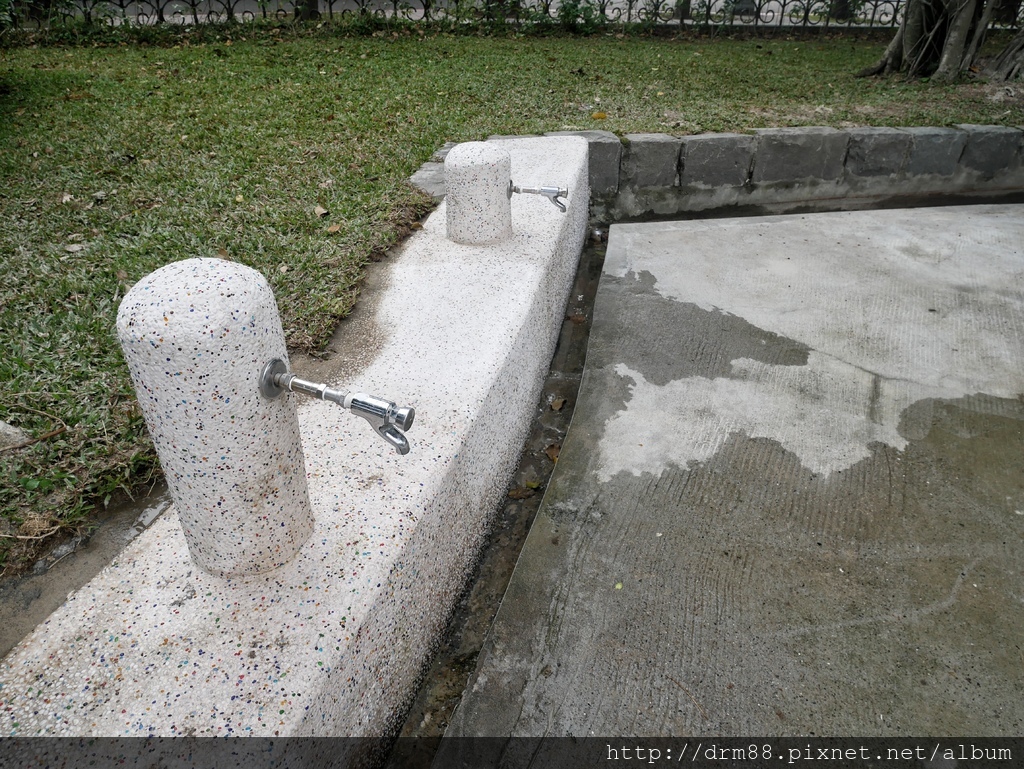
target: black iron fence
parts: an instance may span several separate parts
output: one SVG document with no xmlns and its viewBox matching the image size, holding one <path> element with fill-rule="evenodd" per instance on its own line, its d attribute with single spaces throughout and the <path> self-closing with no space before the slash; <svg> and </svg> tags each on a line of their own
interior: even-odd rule
<svg viewBox="0 0 1024 769">
<path fill-rule="evenodd" d="M 483 22 L 521 26 L 538 25 L 559 26 L 568 29 L 595 29 L 605 26 L 630 25 L 683 25 L 699 27 L 774 27 L 867 28 L 890 27 L 898 25 L 904 0 L 14 0 L 12 14 L 16 25 L 25 28 L 79 21 L 112 24 L 197 24 L 264 19 L 335 18 L 358 15 L 421 21 Z M 1003 0 L 993 20 L 993 26 L 1018 30 L 1024 23 L 1024 0 Z"/>
</svg>

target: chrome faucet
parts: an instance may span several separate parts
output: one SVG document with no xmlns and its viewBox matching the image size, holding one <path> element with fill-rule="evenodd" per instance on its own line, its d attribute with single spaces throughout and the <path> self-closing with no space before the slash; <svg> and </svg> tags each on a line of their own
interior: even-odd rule
<svg viewBox="0 0 1024 769">
<path fill-rule="evenodd" d="M 272 399 L 278 397 L 283 391 L 296 392 L 336 403 L 365 419 L 384 440 L 391 444 L 399 455 L 406 455 L 410 450 L 410 445 L 403 432 L 411 428 L 415 415 L 414 409 L 409 407 L 399 407 L 387 400 L 363 393 L 351 393 L 333 389 L 324 384 L 313 383 L 299 378 L 288 370 L 283 360 L 274 358 L 265 364 L 260 374 L 259 389 L 263 396 Z"/>
<path fill-rule="evenodd" d="M 566 213 L 566 204 L 558 198 L 568 197 L 568 189 L 559 187 L 556 185 L 547 185 L 539 187 L 522 187 L 516 186 L 510 179 L 507 195 L 510 199 L 513 193 L 530 194 L 538 194 L 547 197 L 561 212 Z"/>
</svg>

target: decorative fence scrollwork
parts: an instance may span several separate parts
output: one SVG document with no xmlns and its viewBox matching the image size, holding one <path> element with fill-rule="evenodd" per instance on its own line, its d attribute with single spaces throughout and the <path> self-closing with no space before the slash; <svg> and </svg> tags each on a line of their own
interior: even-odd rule
<svg viewBox="0 0 1024 769">
<path fill-rule="evenodd" d="M 51 26 L 77 20 L 95 23 L 148 25 L 166 23 L 193 24 L 270 19 L 369 16 L 417 21 L 449 21 L 521 26 L 550 25 L 573 30 L 635 24 L 646 26 L 681 25 L 701 28 L 722 27 L 841 27 L 862 28 L 895 27 L 900 21 L 903 0 L 15 0 L 13 11 L 15 25 L 24 28 Z M 1018 30 L 1024 25 L 1024 1 L 1004 0 L 993 18 L 994 27 Z"/>
</svg>

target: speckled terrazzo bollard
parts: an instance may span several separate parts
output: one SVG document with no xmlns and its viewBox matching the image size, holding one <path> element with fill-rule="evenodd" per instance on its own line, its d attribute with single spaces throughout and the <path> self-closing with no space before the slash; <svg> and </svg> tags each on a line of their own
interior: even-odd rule
<svg viewBox="0 0 1024 769">
<path fill-rule="evenodd" d="M 445 182 L 447 217 L 447 237 L 458 243 L 477 245 L 497 243 L 512 237 L 511 203 L 509 197 L 509 187 L 511 179 L 511 162 L 508 152 L 493 143 L 469 142 L 454 146 L 445 158 Z"/>
<path fill-rule="evenodd" d="M 261 367 L 272 358 L 287 360 L 285 342 L 273 293 L 264 276 L 249 267 L 219 259 L 189 259 L 164 266 L 139 281 L 122 299 L 117 317 L 117 331 L 142 410 L 170 488 L 192 558 L 201 568 L 220 576 L 246 576 L 268 571 L 290 560 L 312 533 L 313 523 L 295 406 L 288 397 L 270 400 L 261 396 L 258 386 Z"/>
</svg>

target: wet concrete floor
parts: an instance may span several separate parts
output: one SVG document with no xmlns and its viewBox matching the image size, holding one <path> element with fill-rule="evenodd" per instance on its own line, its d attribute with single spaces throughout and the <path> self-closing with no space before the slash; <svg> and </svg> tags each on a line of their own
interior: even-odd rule
<svg viewBox="0 0 1024 769">
<path fill-rule="evenodd" d="M 1018 735 L 1024 731 L 1024 247 L 1024 205 L 881 211 L 613 226 L 597 299 L 585 373 L 573 420 L 547 491 L 447 736 L 896 735 Z M 445 765 L 444 744 L 434 766 Z"/>
</svg>

